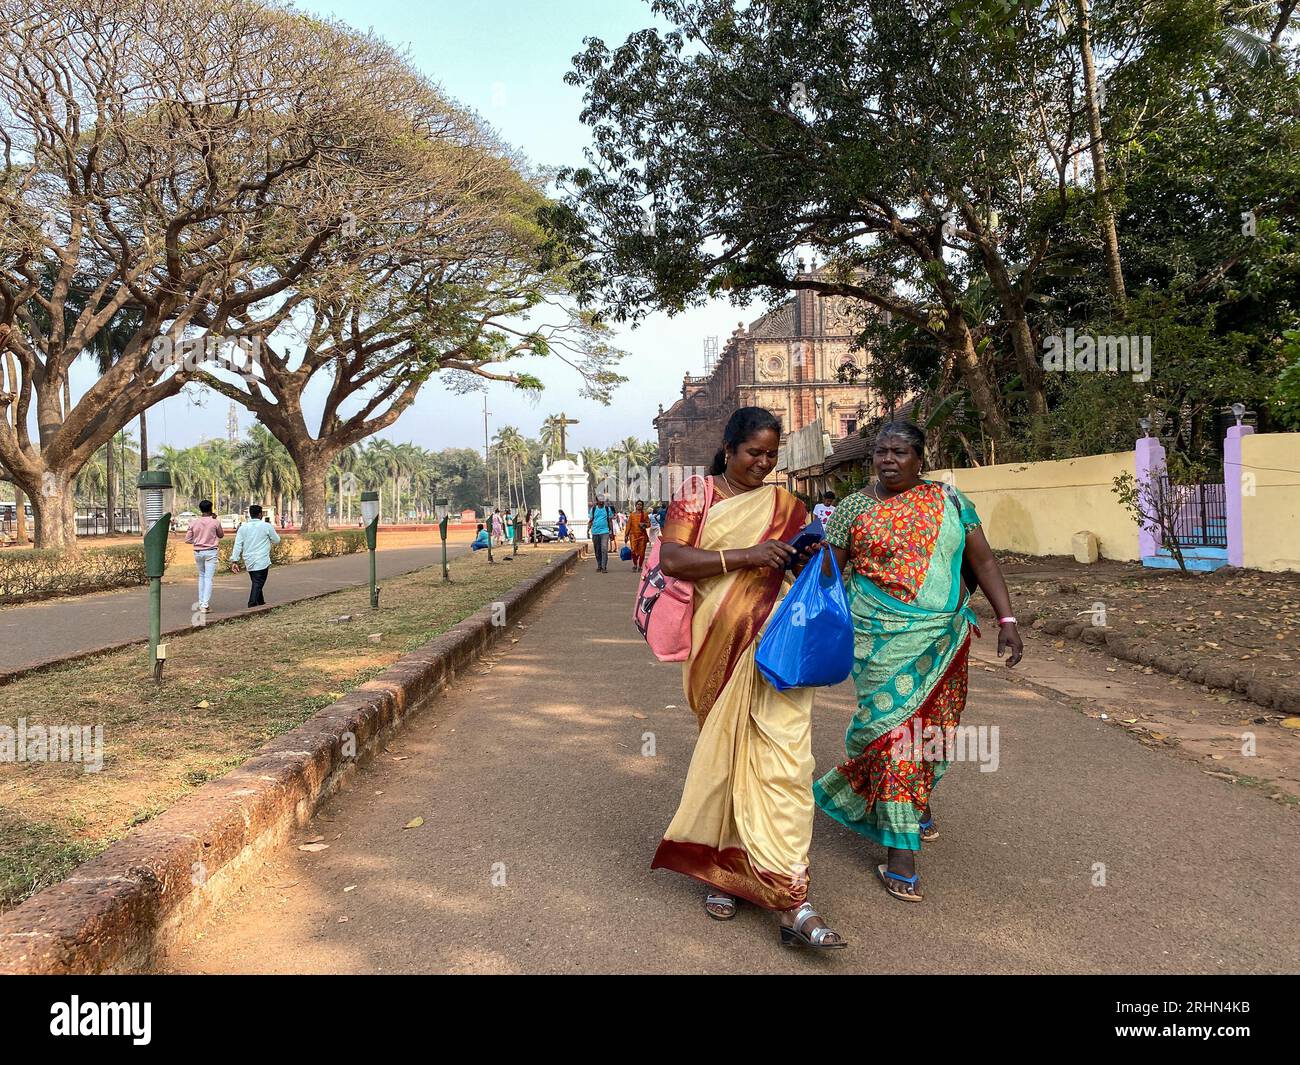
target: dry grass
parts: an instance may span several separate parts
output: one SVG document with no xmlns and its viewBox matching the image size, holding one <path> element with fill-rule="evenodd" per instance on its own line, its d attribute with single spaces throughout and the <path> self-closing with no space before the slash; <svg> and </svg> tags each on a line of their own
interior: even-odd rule
<svg viewBox="0 0 1300 1065">
<path fill-rule="evenodd" d="M 0 763 L 0 911 L 64 876 L 70 868 L 165 809 L 199 785 L 241 763 L 265 741 L 294 728 L 324 706 L 475 611 L 565 551 L 558 547 L 526 548 L 513 562 L 489 567 L 481 554 L 451 561 L 452 585 L 441 584 L 439 566 L 384 581 L 381 610 L 370 612 L 367 588 L 352 589 L 219 626 L 171 642 L 163 686 L 151 684 L 145 650 L 131 649 L 27 677 L 0 688 L 0 724 L 16 728 L 19 716 L 29 724 L 103 725 L 104 763 L 100 773 L 87 773 L 76 763 Z M 351 613 L 356 620 L 338 625 L 329 619 Z"/>
</svg>

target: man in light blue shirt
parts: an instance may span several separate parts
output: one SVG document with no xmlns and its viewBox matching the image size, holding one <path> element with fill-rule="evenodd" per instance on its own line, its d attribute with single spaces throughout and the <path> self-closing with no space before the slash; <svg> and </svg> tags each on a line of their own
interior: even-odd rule
<svg viewBox="0 0 1300 1065">
<path fill-rule="evenodd" d="M 280 543 L 280 538 L 272 524 L 262 519 L 263 511 L 260 505 L 251 505 L 248 512 L 250 520 L 240 525 L 237 532 L 231 558 L 231 571 L 238 573 L 241 558 L 250 577 L 251 587 L 248 607 L 265 605 L 263 590 L 271 563 L 271 546 Z"/>
<path fill-rule="evenodd" d="M 599 572 L 607 572 L 608 548 L 611 531 L 611 508 L 606 504 L 602 493 L 597 493 L 595 506 L 591 510 L 589 529 L 593 543 Z"/>
</svg>

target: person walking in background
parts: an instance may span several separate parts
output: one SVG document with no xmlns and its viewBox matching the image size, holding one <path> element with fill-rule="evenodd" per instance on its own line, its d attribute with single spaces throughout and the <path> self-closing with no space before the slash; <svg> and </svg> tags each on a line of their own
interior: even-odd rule
<svg viewBox="0 0 1300 1065">
<path fill-rule="evenodd" d="M 516 508 L 514 515 L 512 531 L 513 554 L 517 554 L 518 545 L 522 542 L 524 535 L 525 521 L 522 509 Z"/>
<path fill-rule="evenodd" d="M 644 501 L 638 500 L 632 513 L 627 520 L 625 542 L 631 551 L 634 569 L 640 573 L 649 541 L 650 520 L 646 511 Z"/>
<path fill-rule="evenodd" d="M 567 539 L 569 535 L 568 520 L 567 516 L 563 510 L 559 510 L 558 515 L 557 532 L 558 538 L 562 541 Z"/>
<path fill-rule="evenodd" d="M 523 531 L 525 543 L 533 543 L 533 534 L 534 524 L 533 513 L 530 509 L 525 512 L 525 517 Z"/>
<path fill-rule="evenodd" d="M 184 542 L 193 545 L 198 579 L 198 600 L 196 607 L 201 612 L 208 612 L 217 563 L 218 541 L 225 536 L 220 521 L 213 516 L 213 502 L 206 499 L 199 502 L 200 517 L 190 522 Z"/>
<path fill-rule="evenodd" d="M 814 518 L 824 527 L 829 519 L 833 516 L 836 508 L 836 496 L 834 492 L 826 491 L 822 497 L 822 501 L 815 506 L 813 512 Z"/>
<path fill-rule="evenodd" d="M 504 541 L 504 521 L 499 508 L 495 508 L 491 518 L 491 527 L 493 539 L 499 547 Z"/>
<path fill-rule="evenodd" d="M 590 514 L 589 529 L 595 552 L 598 572 L 607 572 L 608 551 L 610 536 L 612 531 L 611 508 L 605 503 L 603 494 L 597 493 L 596 502 Z"/>
<path fill-rule="evenodd" d="M 255 504 L 248 508 L 249 520 L 240 525 L 237 532 L 231 558 L 231 571 L 239 573 L 239 564 L 242 559 L 250 577 L 249 607 L 265 605 L 263 591 L 271 563 L 271 548 L 282 541 L 271 522 L 263 520 L 263 508 Z"/>
</svg>

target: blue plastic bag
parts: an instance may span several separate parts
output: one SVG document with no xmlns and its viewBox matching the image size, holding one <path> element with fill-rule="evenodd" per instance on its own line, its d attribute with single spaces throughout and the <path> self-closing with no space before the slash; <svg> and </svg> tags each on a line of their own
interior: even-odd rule
<svg viewBox="0 0 1300 1065">
<path fill-rule="evenodd" d="M 629 546 L 625 545 L 620 550 L 620 559 L 623 561 L 628 561 L 632 559 L 632 552 Z"/>
<path fill-rule="evenodd" d="M 755 661 L 762 674 L 778 691 L 796 687 L 837 685 L 849 676 L 853 667 L 854 632 L 839 568 L 831 554 L 832 575 L 822 576 L 822 557 L 820 552 L 810 560 L 774 613 L 760 640 Z"/>
</svg>

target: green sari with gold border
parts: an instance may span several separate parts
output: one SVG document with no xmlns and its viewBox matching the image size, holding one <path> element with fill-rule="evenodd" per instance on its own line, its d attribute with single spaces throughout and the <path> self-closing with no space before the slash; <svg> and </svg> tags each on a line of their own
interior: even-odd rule
<svg viewBox="0 0 1300 1065">
<path fill-rule="evenodd" d="M 826 527 L 826 541 L 848 551 L 848 598 L 855 631 L 854 681 L 859 705 L 846 733 L 847 760 L 813 783 L 816 805 L 841 824 L 887 847 L 920 849 L 920 822 L 933 788 L 947 768 L 947 761 L 925 758 L 899 741 L 919 734 L 918 728 L 956 728 L 965 703 L 970 632 L 976 622 L 960 578 L 967 531 L 980 523 L 972 504 L 953 487 L 928 481 L 882 502 L 858 492 L 839 505 Z"/>
</svg>

